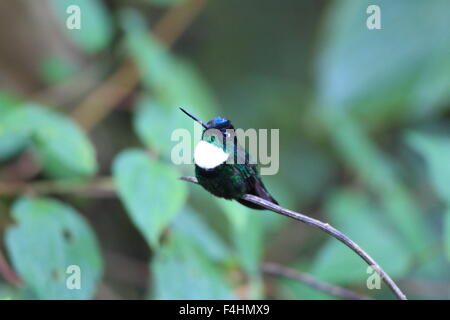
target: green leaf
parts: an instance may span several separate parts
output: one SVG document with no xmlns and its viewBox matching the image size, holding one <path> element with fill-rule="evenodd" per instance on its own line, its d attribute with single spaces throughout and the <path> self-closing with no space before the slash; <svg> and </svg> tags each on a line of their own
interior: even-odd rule
<svg viewBox="0 0 450 320">
<path fill-rule="evenodd" d="M 108 46 L 112 39 L 114 29 L 110 15 L 102 1 L 98 0 L 79 0 L 75 1 L 71 0 L 52 0 L 51 3 L 53 7 L 55 14 L 58 19 L 62 29 L 72 40 L 76 44 L 87 53 L 94 54 L 102 50 Z M 74 5 L 80 7 L 80 29 L 69 29 L 66 25 L 66 21 L 73 14 L 66 12 L 69 6 Z"/>
<path fill-rule="evenodd" d="M 379 0 L 375 2 L 368 0 L 355 1 L 351 0 L 334 1 L 328 9 L 328 14 L 324 17 L 325 25 L 317 62 L 318 85 L 320 105 L 329 110 L 337 110 L 343 112 L 351 112 L 367 122 L 383 127 L 399 118 L 416 118 L 426 113 L 432 113 L 445 106 L 450 97 L 448 88 L 450 84 L 450 43 L 441 37 L 450 29 L 448 14 L 450 10 L 450 2 L 445 0 L 434 0 L 433 5 L 420 1 L 415 2 L 413 6 L 409 0 Z M 381 30 L 369 30 L 366 26 L 366 19 L 370 16 L 365 12 L 370 4 L 377 4 L 381 10 Z"/>
<path fill-rule="evenodd" d="M 22 296 L 19 289 L 5 284 L 0 283 L 0 300 L 17 300 L 22 298 Z"/>
<path fill-rule="evenodd" d="M 450 176 L 450 138 L 447 136 L 441 136 L 428 134 L 417 132 L 410 132 L 406 135 L 406 139 L 409 145 L 425 159 L 430 177 L 431 183 L 439 197 L 446 205 L 446 210 L 443 216 L 443 238 L 444 250 L 449 260 L 450 260 L 450 190 L 449 186 Z"/>
<path fill-rule="evenodd" d="M 137 102 L 137 110 L 134 114 L 133 122 L 135 130 L 143 143 L 151 148 L 154 152 L 162 154 L 166 159 L 170 159 L 172 150 L 176 143 L 172 141 L 172 133 L 177 129 L 185 127 L 192 129 L 194 124 L 188 121 L 178 108 L 162 105 L 154 98 L 144 94 Z M 188 146 L 193 143 L 193 134 L 188 142 Z M 191 145 L 190 153 L 193 148 Z"/>
<path fill-rule="evenodd" d="M 43 60 L 40 66 L 40 75 L 42 79 L 46 84 L 53 85 L 63 81 L 71 76 L 76 72 L 76 68 L 73 62 L 66 57 L 62 56 L 50 56 Z"/>
<path fill-rule="evenodd" d="M 422 283 L 434 283 L 433 289 L 428 290 L 422 287 L 422 290 L 411 290 L 411 292 L 407 292 L 407 295 L 410 300 L 421 299 L 442 299 L 446 300 L 450 299 L 450 293 L 447 284 L 450 280 L 450 275 L 448 265 L 448 256 L 442 253 L 441 247 L 437 244 L 434 248 L 430 248 L 428 252 L 418 259 L 414 261 L 414 268 L 408 275 L 408 279 L 417 279 Z M 445 285 L 440 286 L 441 282 Z"/>
<path fill-rule="evenodd" d="M 21 136 L 28 137 L 31 141 L 33 148 L 42 163 L 44 172 L 49 176 L 59 178 L 73 178 L 91 176 L 97 171 L 97 165 L 95 157 L 95 150 L 85 135 L 77 125 L 70 119 L 36 104 L 28 104 L 16 109 L 12 112 L 8 113 L 6 117 L 0 120 L 0 139 L 5 135 L 11 134 Z"/>
<path fill-rule="evenodd" d="M 168 51 L 153 35 L 148 33 L 146 22 L 142 15 L 134 9 L 125 9 L 120 12 L 121 23 L 125 31 L 125 45 L 136 64 L 141 75 L 144 85 L 148 88 L 168 83 L 168 79 L 175 77 L 171 73 L 174 63 L 172 55 Z"/>
<path fill-rule="evenodd" d="M 172 236 L 166 245 L 158 250 L 151 264 L 151 268 L 152 278 L 154 282 L 153 293 L 153 297 L 157 299 L 184 299 L 188 300 L 197 299 L 233 299 L 235 298 L 230 285 L 223 271 L 216 265 L 210 262 L 206 255 L 188 238 Z"/>
<path fill-rule="evenodd" d="M 161 84 L 162 86 L 159 93 L 160 99 L 170 105 L 183 106 L 188 107 L 190 111 L 195 113 L 207 121 L 213 117 L 217 116 L 217 102 L 212 92 L 212 90 L 192 63 L 186 60 L 173 57 L 174 61 L 173 68 L 170 73 L 171 75 L 167 83 Z"/>
<path fill-rule="evenodd" d="M 408 269 L 411 258 L 411 251 L 406 247 L 404 242 L 392 231 L 388 223 L 382 219 L 380 213 L 373 204 L 362 194 L 354 190 L 347 190 L 336 193 L 328 202 L 326 212 L 333 225 L 347 235 L 377 261 L 382 268 L 393 278 L 404 275 Z M 358 283 L 364 287 L 369 274 L 367 272 L 368 265 L 355 253 L 336 239 L 329 239 L 321 250 L 314 264 L 313 274 L 323 280 L 338 284 Z"/>
<path fill-rule="evenodd" d="M 0 92 L 0 114 L 4 115 L 7 112 L 13 110 L 19 104 L 20 100 L 14 96 L 8 93 L 4 92 Z"/>
<path fill-rule="evenodd" d="M 149 35 L 145 22 L 140 14 L 132 9 L 121 11 L 121 21 L 126 35 L 125 42 L 126 48 L 135 62 L 141 75 L 143 83 L 150 95 L 144 95 L 138 100 L 137 111 L 134 116 L 134 128 L 143 143 L 167 158 L 170 156 L 175 143 L 169 142 L 175 129 L 183 129 L 188 130 L 191 138 L 189 143 L 197 143 L 194 139 L 194 122 L 181 112 L 177 107 L 183 106 L 205 122 L 209 121 L 212 117 L 217 116 L 217 104 L 210 88 L 193 65 L 186 61 L 176 57 L 153 35 Z"/>
<path fill-rule="evenodd" d="M 158 247 L 158 240 L 161 233 L 175 218 L 185 201 L 187 193 L 186 184 L 178 179 L 179 177 L 177 173 L 174 169 L 159 161 L 151 158 L 144 152 L 139 150 L 128 150 L 121 153 L 115 160 L 113 166 L 113 171 L 114 179 L 118 189 L 119 195 L 125 206 L 134 224 L 141 232 L 151 246 Z"/>
<path fill-rule="evenodd" d="M 277 175 L 264 177 L 265 184 L 278 202 L 283 204 L 284 207 L 291 208 L 300 203 L 306 207 L 320 196 L 323 191 L 333 180 L 336 170 L 337 163 L 333 161 L 316 146 L 298 137 L 296 133 L 292 133 L 291 141 L 282 142 L 280 152 L 280 170 Z M 283 133 L 283 141 L 288 134 L 289 133 Z"/>
<path fill-rule="evenodd" d="M 435 190 L 441 199 L 443 201 L 450 205 L 450 190 L 449 186 L 450 176 L 450 137 L 446 136 L 439 136 L 416 132 L 410 132 L 406 137 L 408 144 L 416 151 L 425 159 L 431 179 L 431 182 Z"/>
<path fill-rule="evenodd" d="M 14 267 L 25 283 L 40 299 L 89 299 L 93 297 L 97 284 L 101 277 L 103 268 L 98 246 L 93 233 L 89 226 L 79 214 L 72 208 L 58 201 L 45 198 L 21 198 L 13 205 L 12 212 L 16 224 L 6 231 L 6 245 Z M 68 289 L 66 282 L 71 274 L 66 274 L 67 268 L 73 265 L 79 266 L 81 271 L 81 289 Z"/>
<path fill-rule="evenodd" d="M 149 35 L 142 17 L 136 11 L 130 10 L 125 10 L 121 12 L 121 21 L 125 30 L 126 38 L 126 47 L 135 62 L 142 77 L 144 85 L 152 92 L 152 96 L 156 97 L 158 103 L 172 108 L 181 106 L 185 107 L 198 116 L 206 121 L 217 115 L 217 103 L 208 85 L 203 79 L 195 67 L 187 61 L 180 59 L 172 54 L 153 35 Z"/>
<path fill-rule="evenodd" d="M 443 224 L 443 229 L 444 247 L 444 251 L 449 262 L 450 260 L 450 206 L 449 206 L 444 213 Z"/>
<path fill-rule="evenodd" d="M 213 261 L 223 262 L 229 259 L 231 255 L 230 250 L 220 237 L 194 212 L 186 207 L 173 223 L 174 231 L 178 234 L 180 234 L 189 238 L 196 243 L 198 247 L 202 249 Z"/>
<path fill-rule="evenodd" d="M 215 199 L 226 215 L 231 224 L 231 235 L 239 262 L 246 273 L 248 274 L 250 282 L 250 297 L 253 299 L 258 299 L 262 297 L 262 284 L 260 268 L 264 252 L 265 224 L 265 218 L 261 213 L 246 207 L 235 201 L 231 201 L 218 198 Z"/>
<path fill-rule="evenodd" d="M 258 272 L 263 253 L 263 241 L 264 237 L 263 222 L 260 213 L 246 207 L 235 201 L 231 201 L 218 198 L 215 198 L 230 222 L 231 228 L 232 238 L 236 247 L 237 253 L 244 268 L 248 273 Z"/>
<path fill-rule="evenodd" d="M 3 119 L 5 119 L 9 113 L 13 112 L 17 107 L 19 103 L 19 99 L 11 95 L 6 93 L 0 92 L 0 161 L 9 159 L 20 152 L 26 147 L 27 141 L 26 137 L 22 134 L 18 134 L 10 132 L 6 132 L 2 125 Z"/>
<path fill-rule="evenodd" d="M 378 196 L 383 207 L 383 212 L 390 218 L 407 242 L 411 248 L 418 252 L 427 247 L 431 238 L 427 228 L 427 223 L 419 209 L 414 196 L 400 179 L 395 169 L 394 163 L 372 140 L 365 129 L 356 121 L 348 117 L 340 117 L 335 115 L 335 118 L 326 118 L 330 131 L 330 135 L 337 150 L 346 163 L 357 175 L 360 180 L 373 192 Z"/>
<path fill-rule="evenodd" d="M 439 253 L 439 248 L 435 248 L 430 252 L 428 257 L 422 257 L 422 259 L 416 262 L 417 264 L 413 271 L 407 276 L 413 279 L 419 279 L 432 281 L 436 282 L 440 282 L 445 281 L 444 283 L 450 280 L 450 275 L 448 267 L 448 262 L 446 261 L 444 256 Z M 445 286 L 442 286 L 444 290 L 449 299 L 450 294 Z"/>
</svg>

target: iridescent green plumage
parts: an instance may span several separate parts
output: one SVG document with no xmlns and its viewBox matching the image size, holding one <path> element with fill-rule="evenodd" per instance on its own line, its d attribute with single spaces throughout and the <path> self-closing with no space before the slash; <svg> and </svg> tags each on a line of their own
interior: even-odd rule
<svg viewBox="0 0 450 320">
<path fill-rule="evenodd" d="M 205 129 L 202 135 L 202 140 L 221 148 L 232 157 L 234 161 L 227 161 L 212 168 L 204 168 L 196 164 L 195 169 L 195 174 L 198 181 L 204 188 L 215 196 L 227 199 L 234 199 L 246 206 L 256 209 L 263 209 L 262 207 L 241 199 L 244 194 L 252 194 L 277 204 L 277 203 L 265 188 L 260 176 L 257 164 L 253 163 L 248 152 L 239 145 L 235 136 L 229 133 L 235 130 L 228 119 L 218 117 L 205 124 L 182 109 L 183 112 L 202 124 Z"/>
</svg>

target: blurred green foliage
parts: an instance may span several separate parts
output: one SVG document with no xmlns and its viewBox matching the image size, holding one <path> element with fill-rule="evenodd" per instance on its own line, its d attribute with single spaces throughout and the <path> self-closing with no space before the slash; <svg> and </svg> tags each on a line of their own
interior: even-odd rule
<svg viewBox="0 0 450 320">
<path fill-rule="evenodd" d="M 206 297 L 209 299 L 233 299 L 235 296 L 225 274 L 211 262 L 211 260 L 204 252 L 200 250 L 199 246 L 194 244 L 190 238 L 185 238 L 178 235 L 172 237 L 156 255 L 150 266 L 154 281 L 153 288 L 153 294 L 149 297 L 157 299 L 202 299 Z"/>
<path fill-rule="evenodd" d="M 97 53 L 105 49 L 111 41 L 114 29 L 112 23 L 112 18 L 109 14 L 104 3 L 101 1 L 77 0 L 75 3 L 70 0 L 52 0 L 51 4 L 59 21 L 62 30 L 67 33 L 67 34 L 77 47 L 89 54 Z M 79 7 L 80 17 L 82 14 L 81 23 L 81 29 L 70 29 L 66 28 L 66 24 L 68 13 L 73 14 L 73 11 L 66 12 L 71 5 L 75 5 Z"/>
<path fill-rule="evenodd" d="M 4 113 L 0 121 L 0 127 L 4 133 L 8 135 L 3 141 L 8 142 L 11 136 L 15 139 L 23 139 L 27 141 L 23 144 L 18 142 L 19 146 L 23 147 L 27 144 L 36 154 L 42 163 L 44 173 L 51 177 L 58 178 L 73 178 L 90 176 L 95 173 L 97 166 L 95 158 L 95 152 L 93 147 L 85 135 L 73 121 L 55 112 L 49 110 L 38 105 L 30 104 L 21 104 L 9 111 Z"/>
<path fill-rule="evenodd" d="M 113 172 L 118 192 L 126 207 L 133 221 L 139 230 L 143 233 L 150 245 L 157 246 L 161 232 L 173 221 L 186 199 L 186 186 L 179 183 L 177 172 L 172 168 L 158 161 L 150 159 L 143 151 L 137 150 L 125 151 L 116 158 L 113 167 Z M 152 211 L 151 215 L 147 214 Z"/>
<path fill-rule="evenodd" d="M 68 206 L 55 200 L 43 198 L 23 198 L 16 201 L 12 208 L 12 213 L 17 225 L 10 228 L 5 236 L 6 245 L 10 251 L 13 265 L 33 294 L 40 299 L 87 299 L 92 297 L 95 291 L 97 283 L 102 273 L 102 262 L 98 246 L 90 228 L 77 212 Z M 68 290 L 66 286 L 66 269 L 72 265 L 78 265 L 82 271 L 81 284 L 81 290 Z"/>
<path fill-rule="evenodd" d="M 206 122 L 218 114 L 228 117 L 237 128 L 280 128 L 280 172 L 275 176 L 263 177 L 270 192 L 285 207 L 328 221 L 362 246 L 400 284 L 409 298 L 450 298 L 450 291 L 438 289 L 450 284 L 450 133 L 449 129 L 450 83 L 450 2 L 445 0 L 309 1 L 211 1 L 172 50 L 152 31 L 167 10 L 189 10 L 189 0 L 77 1 L 82 13 L 82 30 L 68 30 L 65 26 L 69 1 L 49 1 L 59 26 L 79 56 L 99 66 L 96 75 L 98 84 L 127 57 L 135 63 L 141 82 L 101 126 L 87 135 L 68 112 L 84 100 L 85 93 L 59 107 L 35 101 L 33 94 L 20 94 L 2 88 L 0 94 L 0 179 L 25 152 L 31 153 L 41 167 L 39 173 L 25 181 L 30 184 L 42 180 L 88 184 L 100 176 L 111 176 L 120 204 L 107 200 L 69 195 L 59 195 L 58 200 L 33 194 L 0 195 L 0 226 L 8 259 L 24 283 L 19 289 L 0 281 L 0 298 L 83 299 L 102 297 L 102 284 L 113 287 L 123 298 L 184 299 L 277 298 L 308 299 L 335 298 L 291 280 L 264 278 L 260 268 L 265 260 L 277 261 L 334 284 L 341 285 L 375 297 L 390 298 L 389 290 L 367 290 L 367 265 L 344 245 L 316 231 L 271 213 L 251 210 L 237 203 L 215 198 L 199 187 L 177 180 L 180 175 L 193 175 L 193 166 L 175 166 L 170 160 L 173 129 L 186 128 L 193 134 L 193 124 L 177 108 L 183 105 Z M 40 60 L 37 70 L 45 87 L 79 77 L 77 57 L 52 52 Z M 149 278 L 140 278 L 136 296 L 110 278 L 115 273 L 102 266 L 116 267 L 122 274 L 133 274 L 132 266 L 115 263 L 108 254 L 101 254 L 97 240 L 103 249 L 144 261 Z M 82 290 L 66 289 L 66 267 L 79 264 L 82 271 Z M 381 7 L 382 30 L 368 30 L 366 7 L 372 3 Z"/>
</svg>

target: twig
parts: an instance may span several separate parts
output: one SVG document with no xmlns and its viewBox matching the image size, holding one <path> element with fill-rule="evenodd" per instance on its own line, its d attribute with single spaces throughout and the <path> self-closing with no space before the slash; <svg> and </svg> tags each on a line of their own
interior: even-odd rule
<svg viewBox="0 0 450 320">
<path fill-rule="evenodd" d="M 15 286 L 19 286 L 23 283 L 21 279 L 10 266 L 6 259 L 1 251 L 0 252 L 0 273 L 4 278 L 6 280 L 11 284 Z"/>
<path fill-rule="evenodd" d="M 86 97 L 75 109 L 72 113 L 72 117 L 87 131 L 91 130 L 95 125 L 99 122 L 121 101 L 134 89 L 137 84 L 139 79 L 137 70 L 131 60 L 126 60 L 108 79 Z"/>
<path fill-rule="evenodd" d="M 99 62 L 95 62 L 82 66 L 82 70 L 79 71 L 71 77 L 55 84 L 44 88 L 32 94 L 29 98 L 29 100 L 39 102 L 48 105 L 59 106 L 57 107 L 68 105 L 74 102 L 81 96 L 92 90 L 93 87 L 97 86 L 99 82 L 98 75 L 104 68 L 103 66 L 98 66 Z"/>
<path fill-rule="evenodd" d="M 242 199 L 261 206 L 276 213 L 289 217 L 314 227 L 322 230 L 343 243 L 361 257 L 367 264 L 373 268 L 388 286 L 398 299 L 403 300 L 407 299 L 405 295 L 390 277 L 378 264 L 375 260 L 364 251 L 361 247 L 340 231 L 328 224 L 297 212 L 284 208 L 256 196 L 249 194 L 245 194 Z M 198 184 L 196 177 L 182 177 L 179 179 Z"/>
<path fill-rule="evenodd" d="M 73 182 L 69 181 L 39 181 L 30 183 L 18 182 L 0 182 L 0 195 L 12 195 L 23 194 L 23 193 L 32 195 L 61 194 L 74 194 L 86 196 L 105 197 L 110 197 L 112 193 L 115 197 L 115 188 L 111 177 L 103 177 L 95 180 L 81 183 L 76 181 Z"/>
<path fill-rule="evenodd" d="M 275 263 L 267 262 L 263 264 L 262 269 L 265 273 L 276 276 L 280 276 L 296 280 L 305 284 L 318 290 L 344 299 L 357 300 L 371 300 L 372 298 L 352 291 L 341 287 L 332 285 L 317 279 L 308 274 L 301 272 L 295 270 Z"/>
</svg>

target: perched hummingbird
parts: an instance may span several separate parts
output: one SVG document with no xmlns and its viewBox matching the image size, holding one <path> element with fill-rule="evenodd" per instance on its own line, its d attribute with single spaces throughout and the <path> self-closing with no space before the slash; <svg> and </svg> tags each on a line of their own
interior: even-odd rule
<svg viewBox="0 0 450 320">
<path fill-rule="evenodd" d="M 238 144 L 236 136 L 229 133 L 234 131 L 234 128 L 228 119 L 221 117 L 217 117 L 205 124 L 205 123 L 182 108 L 180 108 L 184 113 L 203 126 L 201 141 L 196 145 L 194 153 L 195 173 L 197 179 L 200 185 L 215 196 L 227 199 L 234 199 L 246 206 L 255 209 L 264 209 L 264 208 L 240 198 L 245 194 L 252 194 L 276 204 L 277 202 L 266 189 L 260 177 L 257 164 L 250 163 L 250 157 L 247 151 Z M 230 157 L 234 157 L 234 161 L 227 163 Z"/>
</svg>

